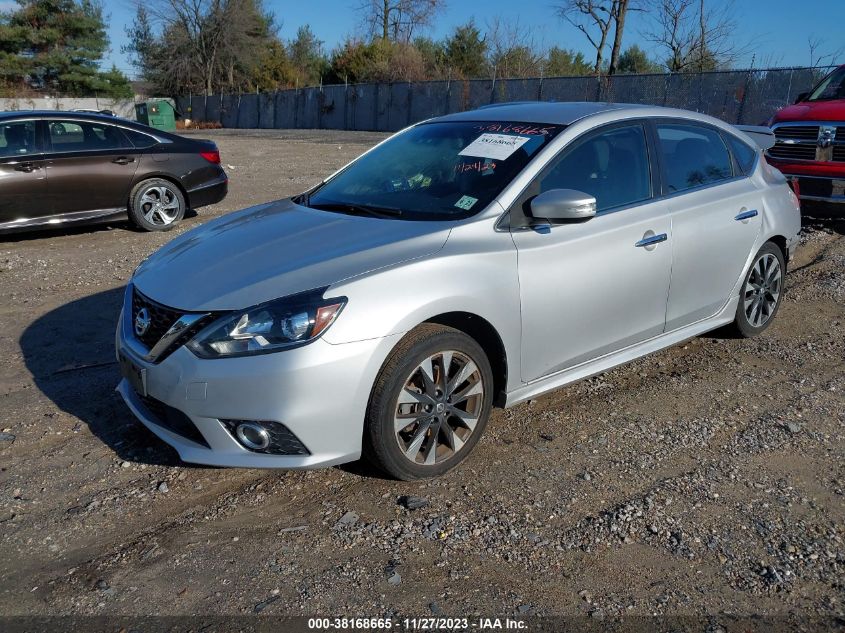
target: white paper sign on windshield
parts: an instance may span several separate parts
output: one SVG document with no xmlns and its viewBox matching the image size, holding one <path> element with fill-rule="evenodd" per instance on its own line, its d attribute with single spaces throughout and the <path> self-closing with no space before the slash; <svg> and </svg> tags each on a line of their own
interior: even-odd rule
<svg viewBox="0 0 845 633">
<path fill-rule="evenodd" d="M 459 152 L 459 155 L 476 157 L 489 158 L 500 160 L 505 160 L 525 143 L 532 139 L 527 137 L 501 134 L 485 133 L 476 139 L 465 148 Z"/>
</svg>

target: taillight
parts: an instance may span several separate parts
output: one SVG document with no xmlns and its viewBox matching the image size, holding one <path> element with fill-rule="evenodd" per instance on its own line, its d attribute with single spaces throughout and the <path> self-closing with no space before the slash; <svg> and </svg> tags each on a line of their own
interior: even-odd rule
<svg viewBox="0 0 845 633">
<path fill-rule="evenodd" d="M 200 154 L 204 159 L 211 163 L 216 164 L 221 164 L 219 150 L 215 150 L 201 151 Z"/>
</svg>

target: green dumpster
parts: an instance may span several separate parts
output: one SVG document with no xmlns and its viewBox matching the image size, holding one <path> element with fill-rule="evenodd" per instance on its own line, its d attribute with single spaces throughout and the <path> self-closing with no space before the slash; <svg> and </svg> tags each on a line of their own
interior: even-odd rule
<svg viewBox="0 0 845 633">
<path fill-rule="evenodd" d="M 136 120 L 140 123 L 159 129 L 167 131 L 173 131 L 176 129 L 175 122 L 175 111 L 174 107 L 170 102 L 163 100 L 149 101 L 136 104 Z"/>
</svg>

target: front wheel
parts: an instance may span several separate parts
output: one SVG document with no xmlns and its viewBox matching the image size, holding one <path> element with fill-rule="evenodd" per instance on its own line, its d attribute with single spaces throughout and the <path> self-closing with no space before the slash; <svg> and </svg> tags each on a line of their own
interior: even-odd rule
<svg viewBox="0 0 845 633">
<path fill-rule="evenodd" d="M 367 413 L 364 437 L 364 455 L 375 465 L 397 479 L 411 480 L 437 476 L 449 471 L 463 461 L 478 441 L 487 423 L 492 405 L 493 377 L 488 358 L 476 341 L 459 330 L 434 324 L 424 324 L 412 331 L 399 343 L 385 363 L 374 385 Z"/>
<path fill-rule="evenodd" d="M 184 216 L 186 208 L 185 198 L 179 188 L 174 183 L 163 179 L 156 178 L 143 181 L 135 186 L 130 194 L 129 203 L 129 218 L 138 227 L 148 231 L 166 231 L 172 229 Z"/>
<path fill-rule="evenodd" d="M 734 322 L 735 329 L 742 337 L 752 337 L 764 331 L 774 319 L 782 300 L 786 267 L 782 251 L 776 244 L 767 241 L 757 253 L 740 290 L 739 302 Z"/>
</svg>

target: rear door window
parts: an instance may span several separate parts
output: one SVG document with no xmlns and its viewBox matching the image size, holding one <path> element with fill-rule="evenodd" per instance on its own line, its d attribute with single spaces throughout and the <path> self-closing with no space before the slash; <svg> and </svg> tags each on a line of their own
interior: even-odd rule
<svg viewBox="0 0 845 633">
<path fill-rule="evenodd" d="M 662 155 L 665 172 L 666 193 L 675 193 L 719 182 L 733 177 L 730 155 L 721 135 L 715 130 L 700 125 L 659 123 L 656 125 L 658 140 L 658 150 Z"/>
<path fill-rule="evenodd" d="M 37 152 L 36 147 L 36 122 L 32 119 L 27 121 L 18 121 L 4 122 L 0 123 L 0 158 L 19 156 L 26 156 Z"/>
<path fill-rule="evenodd" d="M 71 152 L 88 151 L 119 150 L 133 147 L 129 141 L 119 128 L 111 125 L 81 121 L 63 120 L 47 120 L 47 125 L 50 141 L 54 152 Z"/>
</svg>

